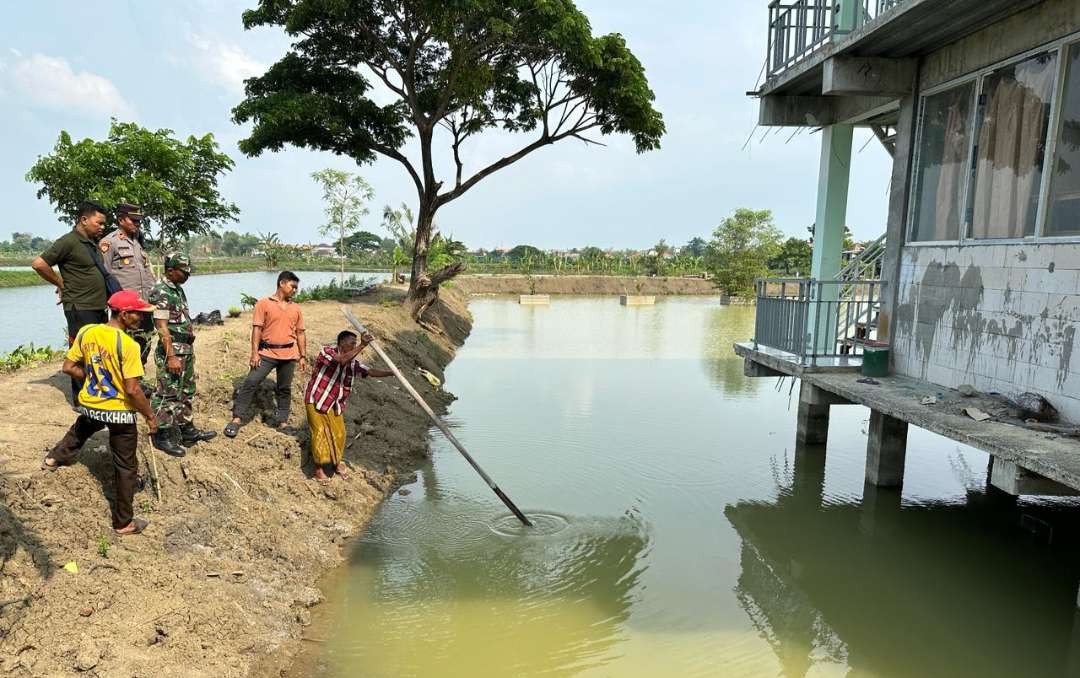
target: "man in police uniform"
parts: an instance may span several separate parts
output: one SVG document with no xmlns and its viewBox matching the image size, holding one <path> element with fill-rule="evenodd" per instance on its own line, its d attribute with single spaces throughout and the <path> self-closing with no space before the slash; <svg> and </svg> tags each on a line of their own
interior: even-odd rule
<svg viewBox="0 0 1080 678">
<path fill-rule="evenodd" d="M 195 339 L 187 298 L 182 286 L 187 280 L 191 272 L 190 258 L 183 253 L 173 252 L 167 255 L 164 262 L 165 272 L 162 281 L 152 287 L 148 300 L 156 309 L 152 315 L 159 337 L 155 358 L 158 384 L 150 401 L 159 422 L 158 432 L 153 439 L 155 447 L 173 456 L 184 456 L 185 452 L 179 443 L 188 446 L 215 438 L 216 432 L 196 429 L 192 422 L 192 403 L 196 390 L 194 343 Z"/>
<path fill-rule="evenodd" d="M 136 290 L 141 298 L 147 299 L 155 282 L 149 259 L 138 238 L 140 226 L 144 216 L 138 206 L 127 203 L 121 203 L 116 206 L 115 217 L 118 229 L 102 238 L 99 244 L 103 257 L 105 269 L 114 276 L 124 290 Z M 132 335 L 140 347 L 141 360 L 145 367 L 154 333 L 154 324 L 149 315 L 145 313 L 143 323 Z"/>
</svg>

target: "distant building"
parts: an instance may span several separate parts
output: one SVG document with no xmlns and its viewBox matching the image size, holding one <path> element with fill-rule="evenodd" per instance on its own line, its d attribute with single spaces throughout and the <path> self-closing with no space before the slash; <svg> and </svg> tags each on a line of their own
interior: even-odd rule
<svg viewBox="0 0 1080 678">
<path fill-rule="evenodd" d="M 335 246 L 323 243 L 318 245 L 310 246 L 309 252 L 314 256 L 331 257 L 339 256 Z"/>
</svg>

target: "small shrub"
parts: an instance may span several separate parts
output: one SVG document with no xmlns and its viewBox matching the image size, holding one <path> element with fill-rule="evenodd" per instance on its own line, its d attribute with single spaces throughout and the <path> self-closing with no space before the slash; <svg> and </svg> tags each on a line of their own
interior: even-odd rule
<svg viewBox="0 0 1080 678">
<path fill-rule="evenodd" d="M 19 345 L 9 353 L 0 354 L 0 371 L 5 372 L 13 371 L 47 361 L 64 354 L 64 351 L 55 350 L 50 347 L 35 347 L 32 343 L 27 345 Z"/>
<path fill-rule="evenodd" d="M 241 308 L 234 307 L 230 307 L 228 310 L 229 317 L 234 318 L 238 318 L 242 312 Z"/>
<path fill-rule="evenodd" d="M 99 538 L 97 545 L 97 553 L 103 558 L 108 558 L 108 555 L 111 544 L 107 536 L 101 535 Z"/>
</svg>

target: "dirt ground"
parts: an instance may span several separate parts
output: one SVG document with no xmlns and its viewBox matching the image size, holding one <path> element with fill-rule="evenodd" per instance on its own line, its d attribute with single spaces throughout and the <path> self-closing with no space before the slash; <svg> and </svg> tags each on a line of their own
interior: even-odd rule
<svg viewBox="0 0 1080 678">
<path fill-rule="evenodd" d="M 591 295 L 715 295 L 719 293 L 713 281 L 696 278 L 666 277 L 625 277 L 615 276 L 537 275 L 529 276 L 513 274 L 509 275 L 476 275 L 462 276 L 454 280 L 454 286 L 470 294 L 556 294 Z"/>
<path fill-rule="evenodd" d="M 136 514 L 152 520 L 145 535 L 121 538 L 111 534 L 109 517 L 112 476 L 105 431 L 88 441 L 78 463 L 51 474 L 38 469 L 42 457 L 76 418 L 66 399 L 68 382 L 56 363 L 0 377 L 6 397 L 0 412 L 0 672 L 17 676 L 67 675 L 154 676 L 241 676 L 273 670 L 259 664 L 297 640 L 321 594 L 314 584 L 320 575 L 343 560 L 342 545 L 364 526 L 383 497 L 409 478 L 428 453 L 427 418 L 393 379 L 360 381 L 347 411 L 348 459 L 355 472 L 348 482 L 336 477 L 327 489 L 312 481 L 301 395 L 306 379 L 298 373 L 294 386 L 291 428 L 277 433 L 256 420 L 244 427 L 236 439 L 219 438 L 191 449 L 183 461 L 155 453 L 165 496 L 157 502 L 149 486 L 135 495 Z M 386 288 L 350 306 L 435 409 L 441 412 L 454 397 L 429 385 L 416 371 L 420 366 L 439 376 L 472 327 L 463 290 L 444 290 L 441 302 L 427 314 L 446 331 L 442 336 L 421 331 L 398 303 L 404 291 Z M 196 425 L 220 431 L 228 420 L 233 390 L 247 372 L 250 315 L 198 331 Z M 305 303 L 309 356 L 347 326 L 336 302 Z M 272 411 L 270 381 L 258 393 L 259 410 Z M 77 564 L 77 574 L 64 569 L 69 562 Z M 369 349 L 364 358 L 379 364 Z"/>
</svg>

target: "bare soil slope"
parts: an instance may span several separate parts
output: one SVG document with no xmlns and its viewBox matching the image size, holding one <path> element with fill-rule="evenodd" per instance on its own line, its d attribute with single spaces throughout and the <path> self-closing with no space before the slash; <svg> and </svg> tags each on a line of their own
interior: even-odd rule
<svg viewBox="0 0 1080 678">
<path fill-rule="evenodd" d="M 66 400 L 67 382 L 56 363 L 0 378 L 5 398 L 0 410 L 0 671 L 18 676 L 67 675 L 78 672 L 123 676 L 240 676 L 296 637 L 321 595 L 315 585 L 318 576 L 342 561 L 341 545 L 364 526 L 381 499 L 409 476 L 427 454 L 427 418 L 393 380 L 367 380 L 358 384 L 346 415 L 352 478 L 323 488 L 312 480 L 301 396 L 306 377 L 298 375 L 294 388 L 292 429 L 277 433 L 256 421 L 244 427 L 235 441 L 221 437 L 196 447 L 181 461 L 156 452 L 165 498 L 157 503 L 149 486 L 136 495 L 136 513 L 153 521 L 144 536 L 120 538 L 111 534 L 106 493 L 112 494 L 112 474 L 105 431 L 90 439 L 77 464 L 52 474 L 39 470 L 40 459 L 76 418 Z M 427 316 L 446 330 L 442 337 L 420 331 L 400 305 L 401 290 L 383 290 L 351 306 L 437 411 L 453 399 L 417 375 L 420 366 L 440 376 L 471 327 L 463 293 L 448 289 Z M 249 316 L 198 332 L 196 424 L 220 431 L 228 419 L 233 390 L 247 372 Z M 346 326 L 337 303 L 304 304 L 311 355 Z M 260 409 L 270 409 L 272 394 L 267 381 L 257 399 Z M 68 562 L 77 563 L 78 574 L 63 569 Z"/>
</svg>

